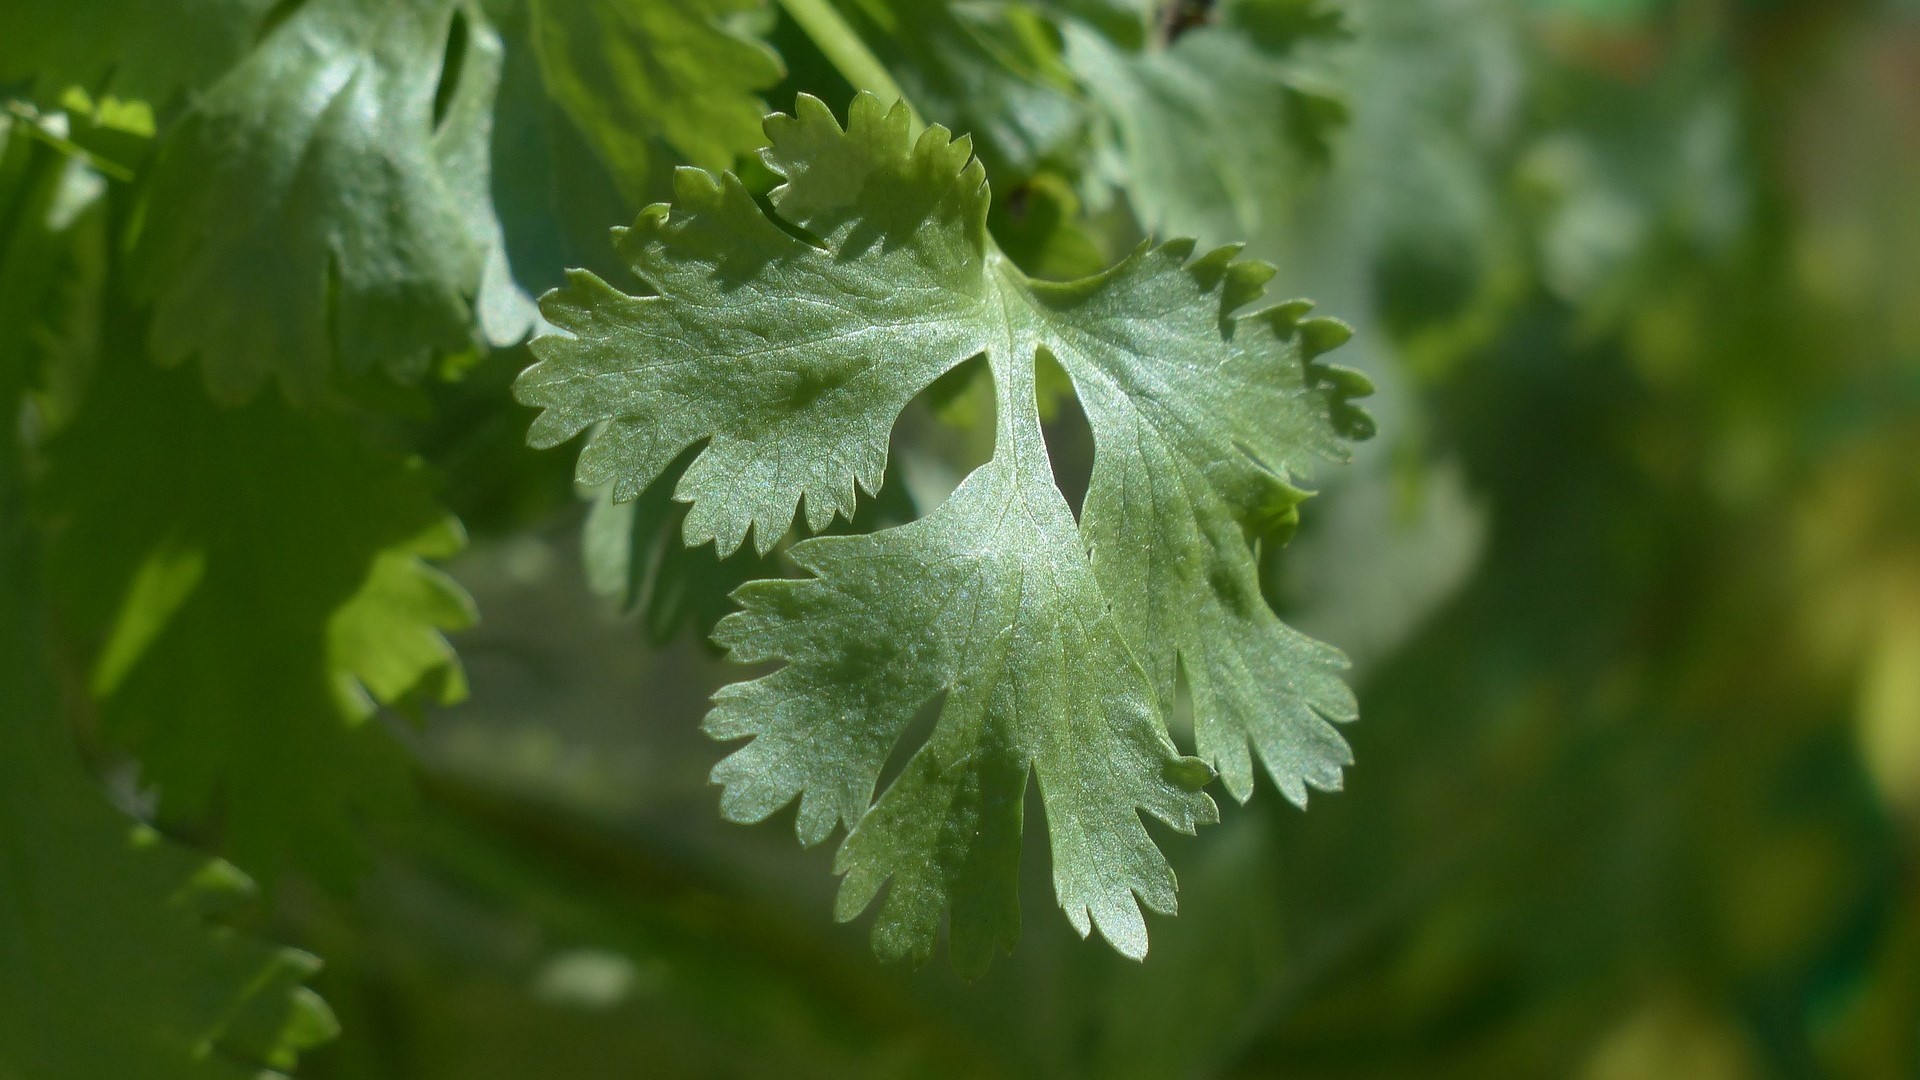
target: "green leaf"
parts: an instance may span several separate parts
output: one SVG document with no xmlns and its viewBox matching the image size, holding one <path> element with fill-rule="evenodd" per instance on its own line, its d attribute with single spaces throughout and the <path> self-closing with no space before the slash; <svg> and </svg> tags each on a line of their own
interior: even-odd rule
<svg viewBox="0 0 1920 1080">
<path fill-rule="evenodd" d="M 424 375 L 434 355 L 518 339 L 530 326 L 532 312 L 510 279 L 488 190 L 491 109 L 502 57 L 498 39 L 472 0 L 308 0 L 272 29 L 253 53 L 205 92 L 162 148 L 145 201 L 145 226 L 134 255 L 134 290 L 154 307 L 153 351 L 167 365 L 198 357 L 211 392 L 225 403 L 245 400 L 271 377 L 297 402 L 317 400 L 340 380 L 379 373 L 404 382 Z"/>
<path fill-rule="evenodd" d="M 108 367 L 71 427 L 49 444 L 44 503 L 59 532 L 51 571 L 77 625 L 102 641 L 89 679 L 108 735 L 139 758 L 168 815 L 200 817 L 219 810 L 230 856 L 269 877 L 293 859 L 331 881 L 347 878 L 359 863 L 362 817 L 405 796 L 406 755 L 368 720 L 376 705 L 455 700 L 465 692 L 456 659 L 441 631 L 467 626 L 473 616 L 465 593 L 422 559 L 451 556 L 463 542 L 458 524 L 435 504 L 423 467 L 371 446 L 352 426 L 335 417 L 304 415 L 270 396 L 230 411 L 215 407 L 190 375 L 126 361 Z"/>
<path fill-rule="evenodd" d="M 1340 21 L 1313 0 L 1229 0 L 1211 23 L 1180 33 L 1169 45 L 1150 42 L 1138 49 L 1124 47 L 1076 20 L 1063 23 L 1067 64 L 1103 106 L 1117 135 L 1122 156 L 1121 183 L 1148 231 L 1195 237 L 1208 244 L 1255 235 L 1299 177 L 1326 159 L 1331 136 L 1345 119 L 1346 107 L 1326 90 L 1306 59 L 1314 49 L 1341 37 Z"/>
<path fill-rule="evenodd" d="M 325 1005 L 300 986 L 320 965 L 308 954 L 267 946 L 210 926 L 200 912 L 202 884 L 235 877 L 230 866 L 211 864 L 140 829 L 108 806 L 49 711 L 44 692 L 23 701 L 15 670 L 0 674 L 0 691 L 11 705 L 0 731 L 0 950 L 0 1074 L 46 1080 L 90 1080 L 112 1076 L 171 1078 L 259 1077 L 258 1065 L 290 1067 L 299 1051 L 332 1038 L 333 1024 Z M 12 641 L 6 667 L 18 669 Z M 45 660 L 30 651 L 19 659 Z"/>
<path fill-rule="evenodd" d="M 1128 48 L 1137 48 L 1144 42 L 1151 26 L 1165 19 L 1164 11 L 1180 6 L 1175 0 L 1044 0 L 1032 0 L 1036 7 L 1052 19 L 1070 18 L 1079 20 L 1107 35 L 1112 40 Z"/>
<path fill-rule="evenodd" d="M 181 92 L 206 86 L 236 62 L 250 47 L 273 0 L 99 0 L 80 5 L 60 0 L 14 0 L 8 6 L 6 34 L 0 41 L 0 84 L 26 80 L 29 96 L 44 106 L 59 106 L 64 91 L 78 87 L 94 100 L 144 101 L 157 108 L 170 104 Z"/>
<path fill-rule="evenodd" d="M 616 599 L 624 609 L 637 610 L 648 639 L 657 646 L 668 645 L 689 627 L 704 638 L 729 609 L 728 594 L 751 579 L 778 575 L 778 564 L 772 556 L 740 549 L 722 558 L 711 545 L 689 547 L 679 542 L 687 506 L 673 500 L 674 488 L 694 454 L 690 451 L 683 454 L 632 501 L 614 502 L 609 487 L 595 489 L 583 529 L 583 562 L 589 585 L 598 594 Z"/>
<path fill-rule="evenodd" d="M 674 499 L 674 489 L 698 450 L 689 447 L 634 500 L 616 503 L 607 485 L 587 493 L 592 500 L 582 531 L 582 559 L 589 586 L 598 594 L 617 600 L 624 609 L 637 611 L 650 643 L 665 647 L 689 629 L 703 641 L 732 607 L 728 595 L 748 580 L 781 576 L 780 557 L 743 548 L 721 558 L 711 543 L 694 546 L 681 544 L 687 505 Z M 878 497 L 861 502 L 852 522 L 834 521 L 827 532 L 863 532 L 912 520 L 916 509 L 903 481 L 889 474 Z"/>
<path fill-rule="evenodd" d="M 1355 26 L 1354 45 L 1341 56 L 1340 84 L 1354 104 L 1350 128 L 1320 195 L 1295 211 L 1286 258 L 1301 272 L 1351 277 L 1374 295 L 1383 327 L 1410 348 L 1409 361 L 1423 366 L 1490 333 L 1526 274 L 1511 216 L 1515 211 L 1509 160 L 1520 122 L 1538 99 L 1521 52 L 1524 32 L 1506 5 L 1476 1 L 1449 7 L 1368 0 L 1347 9 Z M 1599 231 L 1609 246 L 1629 231 L 1611 227 Z M 1639 129 L 1639 117 L 1621 124 Z"/>
<path fill-rule="evenodd" d="M 300 985 L 319 965 L 307 954 L 266 946 L 210 924 L 209 909 L 249 886 L 239 872 L 176 847 L 112 809 L 84 766 L 60 718 L 52 676 L 56 660 L 42 630 L 49 620 L 40 593 L 39 540 L 26 513 L 21 442 L 11 434 L 0 440 L 0 706 L 0 1076 L 36 1080 L 82 1080 L 135 1076 L 169 1080 L 260 1077 L 259 1066 L 290 1067 L 300 1051 L 331 1038 L 335 1027 L 325 1004 Z M 0 412 L 13 417 L 28 380 L 24 353 L 0 350 Z"/>
<path fill-rule="evenodd" d="M 772 675 L 720 691 L 706 728 L 717 737 L 754 739 L 715 769 L 729 819 L 759 821 L 798 796 L 800 840 L 811 845 L 843 823 L 841 917 L 853 917 L 891 880 L 874 933 L 882 955 L 927 958 L 947 907 L 956 966 L 974 972 L 1017 933 L 1015 879 L 1024 791 L 1033 772 L 1046 806 L 1057 898 L 1082 934 L 1094 927 L 1129 957 L 1147 949 L 1141 910 L 1173 911 L 1174 876 L 1139 820 L 1142 810 L 1184 831 L 1215 818 L 1205 763 L 1181 756 L 1165 729 L 1179 667 L 1194 681 L 1200 743 L 1239 793 L 1248 740 L 1289 795 L 1336 784 L 1348 750 L 1328 722 L 1354 715 L 1337 652 L 1285 629 L 1260 598 L 1254 548 L 1283 524 L 1302 495 L 1291 482 L 1313 457 L 1341 457 L 1365 381 L 1312 360 L 1345 336 L 1341 323 L 1303 319 L 1304 302 L 1241 316 L 1269 272 L 1223 249 L 1190 261 L 1190 242 L 1141 249 L 1105 274 L 1061 285 L 1029 280 L 987 242 L 985 169 L 941 127 L 908 141 L 909 114 L 860 95 L 844 132 L 818 100 L 801 97 L 796 117 L 770 116 L 765 163 L 784 178 L 766 215 L 736 178 L 682 170 L 677 205 L 649 207 L 615 243 L 655 295 L 633 298 L 582 272 L 542 306 L 562 335 L 539 338 L 518 395 L 543 410 L 529 438 L 550 446 L 599 424 L 580 459 L 580 478 L 632 498 L 690 446 L 703 444 L 674 491 L 687 504 L 687 541 L 770 550 L 800 509 L 810 530 L 853 512 L 856 490 L 877 491 L 894 419 L 916 393 L 970 356 L 987 355 L 997 400 L 995 456 L 925 519 L 868 536 L 808 539 L 790 551 L 810 580 L 749 583 L 715 636 L 741 662 L 785 661 Z M 1082 523 L 1054 485 L 1037 414 L 1034 364 L 1044 350 L 1069 373 L 1099 448 Z M 875 802 L 887 758 L 918 711 L 939 701 L 939 723 Z"/>
<path fill-rule="evenodd" d="M 758 94 L 780 80 L 785 69 L 769 47 L 733 30 L 726 21 L 765 7 L 761 0 L 531 0 L 531 34 L 550 95 L 572 119 L 632 197 L 646 192 L 658 139 L 664 140 L 686 161 L 704 168 L 724 168 L 759 145 L 759 121 L 766 109 Z"/>
</svg>

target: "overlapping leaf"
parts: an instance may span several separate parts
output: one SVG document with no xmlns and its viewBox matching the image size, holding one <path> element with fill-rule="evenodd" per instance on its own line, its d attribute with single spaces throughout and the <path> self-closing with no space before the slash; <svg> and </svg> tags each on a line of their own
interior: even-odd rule
<svg viewBox="0 0 1920 1080">
<path fill-rule="evenodd" d="M 860 25 L 902 85 L 903 92 L 929 114 L 945 118 L 973 136 L 976 154 L 1001 181 L 1030 176 L 1040 166 L 1081 141 L 1088 118 L 1086 108 L 1073 92 L 1072 78 L 1062 62 L 1053 28 L 1033 4 L 993 0 L 940 4 L 901 0 L 841 0 L 840 7 Z"/>
<path fill-rule="evenodd" d="M 745 581 L 781 575 L 779 557 L 743 548 L 721 557 L 712 545 L 689 547 L 680 543 L 687 507 L 673 498 L 674 490 L 696 450 L 689 448 L 632 501 L 614 502 L 609 486 L 588 493 L 592 501 L 583 528 L 582 558 L 589 585 L 596 593 L 616 600 L 626 609 L 637 611 L 642 628 L 654 645 L 666 646 L 687 630 L 704 640 L 732 607 L 728 595 Z M 914 506 L 905 484 L 890 476 L 879 497 L 862 501 L 852 521 L 835 520 L 828 532 L 863 532 L 913 519 Z"/>
<path fill-rule="evenodd" d="M 583 563 L 590 587 L 597 593 L 617 600 L 624 608 L 637 610 L 648 639 L 658 646 L 668 644 L 690 627 L 704 637 L 728 610 L 727 594 L 751 579 L 777 575 L 779 566 L 773 557 L 744 548 L 722 558 L 711 546 L 689 547 L 679 542 L 686 506 L 673 500 L 674 487 L 692 456 L 690 451 L 669 467 L 633 500 L 614 502 L 609 488 L 596 489 L 583 529 Z"/>
<path fill-rule="evenodd" d="M 101 0 L 81 6 L 62 0 L 15 0 L 7 7 L 5 35 L 0 36 L 0 83 L 26 81 L 29 94 L 45 106 L 57 105 L 64 91 L 78 87 L 95 100 L 144 101 L 157 108 L 169 104 L 184 91 L 206 86 L 246 53 L 274 0 Z"/>
<path fill-rule="evenodd" d="M 420 467 L 373 447 L 341 419 L 299 414 L 272 397 L 232 411 L 213 407 L 190 374 L 122 361 L 105 370 L 85 408 L 50 448 L 45 503 L 58 532 L 53 574 L 81 629 L 97 633 L 100 647 L 89 677 L 108 734 L 138 757 L 166 815 L 199 817 L 217 809 L 231 855 L 251 871 L 271 875 L 291 860 L 336 880 L 351 872 L 361 849 L 361 818 L 404 794 L 404 754 L 376 727 L 365 723 L 376 702 L 455 698 L 464 691 L 457 663 L 440 631 L 465 625 L 472 616 L 464 593 L 421 560 L 452 554 L 461 544 L 460 526 L 436 506 Z"/>
<path fill-rule="evenodd" d="M 109 806 L 81 767 L 42 690 L 27 696 L 20 679 L 41 677 L 18 670 L 26 664 L 45 663 L 45 655 L 6 639 L 0 690 L 9 709 L 0 727 L 0 1075 L 47 1080 L 92 1080 L 108 1076 L 142 1076 L 162 1080 L 260 1077 L 259 1065 L 290 1067 L 299 1052 L 332 1036 L 333 1023 L 323 1003 L 300 985 L 319 965 L 307 954 L 270 947 L 211 928 L 198 911 L 204 892 L 239 885 L 231 868 L 199 859 L 134 826 Z"/>
<path fill-rule="evenodd" d="M 1338 457 L 1363 418 L 1347 401 L 1365 382 L 1312 359 L 1345 336 L 1338 322 L 1303 319 L 1304 303 L 1236 315 L 1259 297 L 1267 271 L 1222 249 L 1194 259 L 1188 242 L 1142 249 L 1105 274 L 1061 285 L 1028 280 L 987 242 L 985 169 L 940 127 L 910 141 L 906 112 L 861 95 L 843 132 L 822 103 L 802 97 L 796 117 L 769 117 L 766 163 L 783 177 L 769 217 L 735 178 L 682 170 L 674 207 L 652 206 L 615 243 L 654 295 L 632 297 L 581 271 L 542 310 L 566 335 L 541 338 L 518 393 L 544 410 L 529 437 L 547 446 L 599 425 L 580 460 L 580 478 L 631 499 L 690 447 L 701 446 L 675 490 L 688 505 L 686 540 L 770 550 L 799 512 L 815 532 L 879 485 L 892 424 L 910 398 L 955 364 L 985 353 L 998 398 L 996 454 L 927 518 L 866 536 L 814 538 L 791 549 L 810 579 L 748 584 L 715 636 L 741 662 L 784 661 L 774 674 L 721 691 L 706 726 L 718 738 L 753 738 L 715 770 L 729 818 L 757 821 L 798 797 L 800 839 L 817 843 L 843 823 L 841 916 L 853 917 L 888 885 L 874 933 L 882 955 L 928 957 L 947 908 L 955 963 L 975 971 L 1018 932 L 1014 882 L 1027 777 L 1036 776 L 1047 812 L 1057 898 L 1082 934 L 1094 927 L 1126 955 L 1145 954 L 1141 908 L 1173 910 L 1174 877 L 1138 818 L 1143 810 L 1183 830 L 1214 818 L 1207 764 L 1177 752 L 1163 727 L 1179 669 L 1193 681 L 1200 744 L 1242 796 L 1249 785 L 1248 742 L 1289 796 L 1336 785 L 1348 751 L 1330 723 L 1354 715 L 1337 652 L 1290 632 L 1263 606 L 1254 565 L 1257 542 L 1283 533 L 1302 494 L 1291 482 L 1313 457 Z M 1035 362 L 1043 350 L 1068 372 L 1092 423 L 1099 449 L 1084 521 L 1077 524 L 1052 478 L 1035 408 Z M 875 801 L 885 762 L 918 710 L 939 703 L 936 729 Z"/>
<path fill-rule="evenodd" d="M 100 787 L 88 776 L 59 717 L 39 585 L 38 542 L 25 511 L 25 467 L 16 437 L 0 438 L 0 1075 L 36 1080 L 93 1080 L 114 1075 L 173 1080 L 260 1077 L 260 1066 L 289 1067 L 299 1052 L 331 1036 L 334 1026 L 325 1005 L 300 985 L 318 964 L 306 954 L 271 948 L 209 926 L 202 910 L 218 895 L 246 885 L 230 866 L 208 863 L 139 829 L 109 806 Z M 0 351 L 0 412 L 13 416 L 29 376 L 22 351 Z"/>
<path fill-rule="evenodd" d="M 1066 62 L 1100 103 L 1117 133 L 1123 161 L 1117 178 L 1148 230 L 1197 237 L 1208 244 L 1256 235 L 1284 192 L 1327 154 L 1330 135 L 1345 115 L 1345 108 L 1304 60 L 1314 48 L 1340 36 L 1340 21 L 1313 0 L 1225 0 L 1209 23 L 1185 31 L 1166 43 L 1150 37 L 1135 49 L 1079 21 L 1065 20 Z"/>
<path fill-rule="evenodd" d="M 784 68 L 768 47 L 731 29 L 726 20 L 763 7 L 759 0 L 532 0 L 532 37 L 551 98 L 565 110 L 630 194 L 645 192 L 657 153 L 653 140 L 662 139 L 691 165 L 721 169 L 758 145 L 759 119 L 766 109 L 757 95 L 780 79 Z"/>
<path fill-rule="evenodd" d="M 531 310 L 511 283 L 488 190 L 490 113 L 501 61 L 498 39 L 471 0 L 309 0 L 271 28 L 257 48 L 204 93 L 163 147 L 147 194 L 145 224 L 133 265 L 136 291 L 155 306 L 152 348 L 164 364 L 198 357 L 211 392 L 224 401 L 241 401 L 272 378 L 296 401 L 317 399 L 341 379 L 377 373 L 406 381 L 424 372 L 434 354 L 517 338 L 530 326 Z"/>
</svg>

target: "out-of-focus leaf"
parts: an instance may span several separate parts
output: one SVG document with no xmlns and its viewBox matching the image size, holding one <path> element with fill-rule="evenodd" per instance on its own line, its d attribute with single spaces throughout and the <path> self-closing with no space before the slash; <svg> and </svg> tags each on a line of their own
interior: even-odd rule
<svg viewBox="0 0 1920 1080">
<path fill-rule="evenodd" d="M 996 202 L 989 215 L 989 227 L 1001 249 L 1031 276 L 1046 280 L 1071 280 L 1095 274 L 1112 263 L 1097 232 L 1081 222 L 1081 202 L 1066 180 L 1051 174 L 1040 174 L 1016 186 L 1010 194 Z"/>
<path fill-rule="evenodd" d="M 1346 107 L 1312 63 L 1313 53 L 1343 37 L 1339 17 L 1310 0 L 1229 0 L 1213 22 L 1180 34 L 1167 44 L 1151 39 L 1141 48 L 1127 48 L 1079 22 L 1065 23 L 1066 61 L 1115 128 L 1124 158 L 1120 183 L 1149 232 L 1197 238 L 1205 246 L 1256 235 L 1306 173 L 1324 163 L 1332 135 L 1346 118 Z"/>
<path fill-rule="evenodd" d="M 456 659 L 441 632 L 466 625 L 473 616 L 463 591 L 422 560 L 450 556 L 462 545 L 461 529 L 435 504 L 421 467 L 373 447 L 339 418 L 304 416 L 271 397 L 228 411 L 213 406 L 191 376 L 120 359 L 108 366 L 78 417 L 51 445 L 44 503 L 58 531 L 51 571 L 82 627 L 100 643 L 89 680 L 109 735 L 139 758 L 166 815 L 200 817 L 218 810 L 231 855 L 257 873 L 272 875 L 293 862 L 338 881 L 350 874 L 363 846 L 360 814 L 390 806 L 405 793 L 405 756 L 368 720 L 378 704 L 456 700 L 465 690 Z"/>
<path fill-rule="evenodd" d="M 59 106 L 66 90 L 78 87 L 95 101 L 145 102 L 157 108 L 171 104 L 180 93 L 207 86 L 242 57 L 253 43 L 274 0 L 101 0 L 81 5 L 54 0 L 16 0 L 7 7 L 5 34 L 0 37 L 0 84 L 25 80 L 30 97 L 49 108 Z"/>
<path fill-rule="evenodd" d="M 255 52 L 208 89 L 163 146 L 146 194 L 145 224 L 133 257 L 135 292 L 155 308 L 151 347 L 162 364 L 197 359 L 217 400 L 244 401 L 271 378 L 296 402 L 313 402 L 343 381 L 375 374 L 407 382 L 425 375 L 434 355 L 518 339 L 531 325 L 531 306 L 512 284 L 488 190 L 491 114 L 501 60 L 499 40 L 476 4 L 465 0 L 309 0 L 270 29 Z"/>
<path fill-rule="evenodd" d="M 100 325 L 107 243 L 104 201 L 106 180 L 79 158 L 66 156 L 15 131 L 13 118 L 0 117 L 0 222 L 11 226 L 0 238 L 0 364 L 16 364 L 33 378 L 39 423 L 55 428 L 66 419 L 90 377 Z"/>
<path fill-rule="evenodd" d="M 330 1038 L 334 1029 L 325 1005 L 300 985 L 319 965 L 307 954 L 269 947 L 207 924 L 204 910 L 247 883 L 232 867 L 195 857 L 117 813 L 85 769 L 61 718 L 53 679 L 55 655 L 43 634 L 50 617 L 41 600 L 38 542 L 27 507 L 23 447 L 14 430 L 0 437 L 0 1075 L 28 1080 L 89 1080 L 109 1076 L 138 1076 L 169 1080 L 258 1077 L 262 1066 L 291 1067 L 298 1053 Z M 0 351 L 0 415 L 15 416 L 31 375 L 20 351 Z"/>
<path fill-rule="evenodd" d="M 591 589 L 638 613 L 647 638 L 657 646 L 667 646 L 687 630 L 703 642 L 733 606 L 729 594 L 749 580 L 780 576 L 783 568 L 780 558 L 744 547 L 722 558 L 711 543 L 688 547 L 682 540 L 688 505 L 673 498 L 675 489 L 698 450 L 688 449 L 632 501 L 616 502 L 604 486 L 589 493 L 592 501 L 582 532 L 584 569 Z M 826 533 L 863 533 L 913 520 L 914 506 L 905 484 L 890 472 L 877 497 L 861 501 L 852 521 L 834 521 Z"/>
<path fill-rule="evenodd" d="M 867 28 L 876 48 L 908 97 L 926 116 L 972 138 L 977 153 L 990 172 L 1007 184 L 1027 177 L 1084 135 L 1089 113 L 1074 89 L 1052 27 L 1030 4 L 989 0 L 954 3 L 926 3 L 915 0 L 840 0 L 840 6 Z"/>
<path fill-rule="evenodd" d="M 1315 506 L 1314 525 L 1283 552 L 1274 552 L 1281 570 L 1281 590 L 1294 621 L 1315 636 L 1338 643 L 1362 670 L 1391 656 L 1435 609 L 1458 589 L 1478 564 L 1486 534 L 1485 508 L 1467 491 L 1458 463 L 1442 463 L 1424 469 L 1416 482 L 1390 468 L 1356 469 L 1359 475 L 1324 496 L 1326 505 Z"/>
<path fill-rule="evenodd" d="M 90 1080 L 105 1076 L 140 1076 L 170 1080 L 259 1077 L 259 1066 L 292 1067 L 299 1053 L 333 1037 L 335 1027 L 325 1005 L 301 986 L 320 966 L 311 955 L 264 945 L 208 925 L 198 910 L 200 882 L 233 878 L 233 870 L 178 849 L 110 808 L 51 711 L 51 692 L 25 693 L 21 668 L 46 663 L 47 655 L 0 633 L 0 694 L 9 705 L 0 730 L 0 882 L 6 883 L 0 911 L 0 1073 L 38 1080 Z M 37 614 L 7 595 L 9 623 Z"/>
<path fill-rule="evenodd" d="M 710 543 L 691 548 L 681 541 L 688 504 L 674 501 L 674 491 L 696 451 L 688 450 L 631 501 L 614 502 L 609 486 L 597 489 L 583 529 L 583 563 L 593 590 L 639 612 L 646 635 L 655 645 L 666 645 L 690 627 L 702 639 L 732 607 L 728 594 L 749 580 L 778 575 L 778 563 L 773 557 L 744 547 L 721 557 Z"/>
<path fill-rule="evenodd" d="M 766 109 L 758 95 L 782 78 L 782 63 L 769 47 L 733 29 L 741 14 L 762 10 L 764 0 L 530 0 L 531 36 L 551 96 L 581 130 L 636 204 L 646 200 L 658 140 L 664 140 L 686 163 L 711 169 L 731 167 L 736 157 L 761 145 L 760 120 Z"/>
</svg>

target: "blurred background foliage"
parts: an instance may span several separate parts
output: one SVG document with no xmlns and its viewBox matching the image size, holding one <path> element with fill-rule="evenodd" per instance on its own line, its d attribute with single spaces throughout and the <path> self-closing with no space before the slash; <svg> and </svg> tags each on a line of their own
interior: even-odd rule
<svg viewBox="0 0 1920 1080">
<path fill-rule="evenodd" d="M 341 1037 L 304 1058 L 303 1076 L 376 1080 L 661 1076 L 1920 1077 L 1920 5 L 1863 0 L 1259 0 L 1162 8 L 1123 0 L 924 3 L 842 0 L 843 11 L 929 119 L 975 132 L 994 181 L 994 233 L 1034 274 L 1068 277 L 1102 265 L 1153 228 L 1234 241 L 1281 268 L 1273 292 L 1312 297 L 1360 331 L 1339 357 L 1374 377 L 1379 434 L 1349 467 L 1325 470 L 1295 542 L 1265 568 L 1282 614 L 1353 655 L 1362 709 L 1348 789 L 1298 813 L 1268 790 L 1195 841 L 1168 844 L 1182 887 L 1180 918 L 1154 920 L 1152 954 L 1138 966 L 1075 938 L 1048 896 L 1044 851 L 1029 845 L 1021 946 L 980 982 L 874 963 L 861 926 L 832 923 L 829 854 L 792 843 L 791 810 L 751 830 L 721 823 L 705 774 L 721 752 L 696 731 L 706 695 L 734 675 L 700 641 L 731 585 L 763 569 L 665 543 L 677 521 L 663 489 L 624 509 L 570 489 L 571 454 L 525 451 L 526 411 L 503 404 L 523 348 L 466 357 L 463 379 L 421 390 L 392 435 L 425 458 L 474 539 L 449 572 L 475 596 L 484 621 L 455 638 L 472 691 L 465 703 L 391 725 L 419 761 L 418 804 L 375 825 L 372 868 L 345 889 L 290 874 L 253 928 L 326 960 L 311 983 L 339 1017 Z M 495 197 L 516 279 L 535 293 L 578 264 L 615 276 L 603 230 L 663 193 L 673 163 L 727 164 L 732 115 L 650 131 L 591 85 L 542 90 L 541 62 L 600 33 L 506 0 L 489 5 L 507 45 L 493 140 Z M 978 392 L 959 376 L 912 405 L 896 436 L 894 481 L 861 528 L 910 518 L 981 458 Z M 776 108 L 803 90 L 843 104 L 852 88 L 787 16 L 736 3 L 740 77 Z M 1064 485 L 1084 484 L 1091 444 L 1070 400 L 1060 399 L 1048 427 Z"/>
</svg>

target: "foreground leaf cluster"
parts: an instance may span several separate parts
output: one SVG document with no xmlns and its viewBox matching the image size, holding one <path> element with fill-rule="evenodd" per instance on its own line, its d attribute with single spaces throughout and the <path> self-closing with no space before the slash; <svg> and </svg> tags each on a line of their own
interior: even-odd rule
<svg viewBox="0 0 1920 1080">
<path fill-rule="evenodd" d="M 782 661 L 780 671 L 721 691 L 705 726 L 715 737 L 752 739 L 714 771 L 728 817 L 754 822 L 798 798 L 800 840 L 815 844 L 843 824 L 841 917 L 857 915 L 887 886 L 874 934 L 881 954 L 926 959 L 949 908 L 956 964 L 976 971 L 1018 932 L 1015 882 L 1028 776 L 1042 792 L 1059 901 L 1083 935 L 1095 927 L 1127 956 L 1147 950 L 1141 909 L 1174 910 L 1174 876 L 1139 820 L 1141 810 L 1186 832 L 1218 814 L 1203 788 L 1218 769 L 1236 798 L 1250 794 L 1255 755 L 1290 799 L 1336 788 L 1349 751 L 1333 725 L 1355 715 L 1338 652 L 1282 625 L 1259 592 L 1259 546 L 1284 541 L 1304 493 L 1295 483 L 1315 458 L 1338 458 L 1366 420 L 1348 400 L 1368 390 L 1361 377 L 1317 361 L 1348 332 L 1297 302 L 1253 309 L 1270 271 L 1224 247 L 1195 258 L 1187 241 L 1143 248 L 1102 275 L 1061 285 L 1030 280 L 990 244 L 985 229 L 989 187 L 969 144 L 936 127 L 910 139 L 908 112 L 860 95 L 843 129 L 817 99 L 768 120 L 765 164 L 783 179 L 763 208 L 737 178 L 687 169 L 676 175 L 676 204 L 649 207 L 615 244 L 652 295 L 630 296 L 581 271 L 541 306 L 561 335 L 541 338 L 517 392 L 542 410 L 530 438 L 551 446 L 592 427 L 579 478 L 632 499 L 698 443 L 677 485 L 688 543 L 772 551 L 797 516 L 816 533 L 880 488 L 893 424 L 910 399 L 965 359 L 985 355 L 996 400 L 994 456 L 924 519 L 869 535 L 803 540 L 790 555 L 810 578 L 748 584 L 715 636 L 741 662 Z M 1066 370 L 1100 448 L 1079 522 L 1055 483 L 1038 417 L 1034 370 L 1043 357 Z M 934 732 L 875 799 L 888 758 L 918 711 L 938 702 Z M 1182 674 L 1191 690 L 1198 759 L 1179 753 L 1166 730 Z"/>
</svg>

